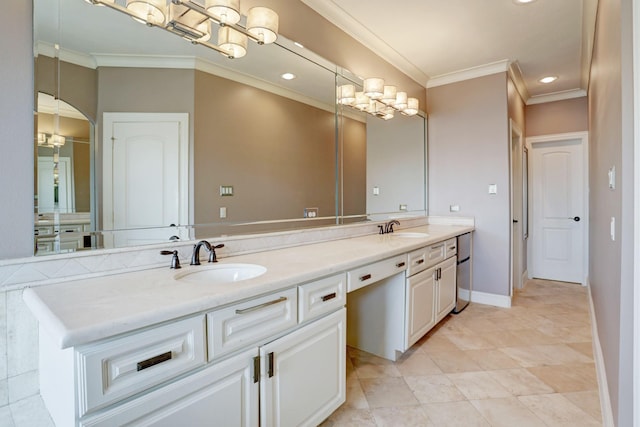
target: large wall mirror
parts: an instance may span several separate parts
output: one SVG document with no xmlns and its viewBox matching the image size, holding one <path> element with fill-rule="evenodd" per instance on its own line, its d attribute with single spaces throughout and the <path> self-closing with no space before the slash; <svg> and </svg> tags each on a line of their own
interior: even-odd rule
<svg viewBox="0 0 640 427">
<path fill-rule="evenodd" d="M 291 229 L 323 226 L 426 213 L 426 136 L 424 116 L 402 117 L 385 121 L 336 104 L 336 86 L 348 80 L 360 84 L 359 80 L 320 57 L 280 36 L 276 44 L 260 46 L 250 43 L 246 57 L 231 60 L 206 47 L 194 45 L 158 28 L 150 28 L 111 8 L 95 6 L 82 0 L 34 0 L 35 99 L 38 107 L 34 139 L 36 255 Z M 282 79 L 284 72 L 296 75 L 292 80 Z"/>
</svg>

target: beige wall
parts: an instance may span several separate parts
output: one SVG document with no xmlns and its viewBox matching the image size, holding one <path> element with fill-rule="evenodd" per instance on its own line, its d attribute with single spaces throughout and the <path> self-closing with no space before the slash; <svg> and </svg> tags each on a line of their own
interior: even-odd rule
<svg viewBox="0 0 640 427">
<path fill-rule="evenodd" d="M 476 225 L 473 250 L 474 256 L 473 268 L 474 290 L 508 297 L 510 289 L 509 259 L 510 255 L 509 235 L 511 226 L 509 184 L 509 144 L 507 86 L 507 73 L 500 73 L 492 75 L 429 89 L 428 98 L 429 115 L 428 136 L 428 197 L 429 215 L 455 215 L 475 217 Z M 497 184 L 498 193 L 493 195 L 488 194 L 488 184 Z M 449 212 L 450 205 L 460 205 L 459 213 Z"/>
<path fill-rule="evenodd" d="M 527 125 L 526 136 L 534 136 L 584 131 L 588 130 L 588 109 L 587 96 L 571 99 L 539 104 L 535 104 L 526 106 L 526 121 Z"/>
<path fill-rule="evenodd" d="M 66 102 L 74 107 L 86 116 L 91 122 L 95 123 L 97 118 L 97 109 L 98 83 L 96 70 L 65 62 L 60 60 L 60 71 L 57 75 L 55 68 L 55 60 L 50 57 L 40 55 L 36 58 L 35 73 L 36 77 L 35 82 L 36 90 L 53 96 L 56 91 L 56 85 L 58 74 L 60 81 L 59 97 Z"/>
<path fill-rule="evenodd" d="M 633 98 L 632 59 L 631 0 L 600 0 L 598 4 L 598 14 L 591 72 L 591 80 L 588 94 L 589 98 L 590 216 L 590 249 L 589 278 L 614 419 L 617 426 L 631 426 L 633 422 L 633 406 L 638 404 L 639 396 L 633 395 L 633 345 L 634 341 L 633 322 L 633 268 L 639 257 L 633 253 L 633 229 L 638 226 L 633 217 L 634 168 L 633 159 Z M 616 167 L 616 190 L 609 189 L 607 176 L 610 167 Z M 610 237 L 610 218 L 615 218 L 617 226 L 614 242 Z"/>
</svg>

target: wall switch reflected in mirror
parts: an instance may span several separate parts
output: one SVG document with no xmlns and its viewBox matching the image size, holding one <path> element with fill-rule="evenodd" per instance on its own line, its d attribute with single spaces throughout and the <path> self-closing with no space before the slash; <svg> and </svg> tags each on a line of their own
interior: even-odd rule
<svg viewBox="0 0 640 427">
<path fill-rule="evenodd" d="M 304 211 L 304 218 L 314 218 L 318 217 L 318 208 L 305 208 Z"/>
<path fill-rule="evenodd" d="M 220 186 L 220 196 L 233 196 L 233 186 L 227 185 L 222 185 L 224 186 Z"/>
</svg>

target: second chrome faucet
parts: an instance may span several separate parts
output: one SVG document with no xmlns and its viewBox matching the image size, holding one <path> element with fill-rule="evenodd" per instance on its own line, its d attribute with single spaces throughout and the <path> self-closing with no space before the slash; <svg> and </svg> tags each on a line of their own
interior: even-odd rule
<svg viewBox="0 0 640 427">
<path fill-rule="evenodd" d="M 208 262 L 217 262 L 217 256 L 215 250 L 224 247 L 224 244 L 212 245 L 206 240 L 202 240 L 195 244 L 194 246 L 191 260 L 190 265 L 200 265 L 200 249 L 203 245 L 209 253 Z"/>
</svg>

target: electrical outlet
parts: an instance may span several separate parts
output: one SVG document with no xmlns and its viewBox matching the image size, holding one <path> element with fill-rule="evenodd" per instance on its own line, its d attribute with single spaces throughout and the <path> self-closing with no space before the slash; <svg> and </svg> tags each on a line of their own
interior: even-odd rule
<svg viewBox="0 0 640 427">
<path fill-rule="evenodd" d="M 304 211 L 304 218 L 314 218 L 318 217 L 318 208 L 305 208 Z"/>
<path fill-rule="evenodd" d="M 219 212 L 219 217 L 222 219 L 227 217 L 227 208 L 225 207 L 220 207 Z"/>
<path fill-rule="evenodd" d="M 459 205 L 450 205 L 450 212 L 459 212 L 460 210 L 460 209 Z"/>
<path fill-rule="evenodd" d="M 220 186 L 220 196 L 233 196 L 233 186 L 229 185 L 224 185 Z"/>
<path fill-rule="evenodd" d="M 495 184 L 490 184 L 488 187 L 488 193 L 491 194 L 497 194 L 497 185 Z"/>
<path fill-rule="evenodd" d="M 400 204 L 399 209 L 401 211 L 407 211 L 407 205 L 405 204 Z"/>
<path fill-rule="evenodd" d="M 380 194 L 380 190 L 378 186 L 374 187 L 373 188 L 373 195 L 378 195 Z"/>
</svg>

